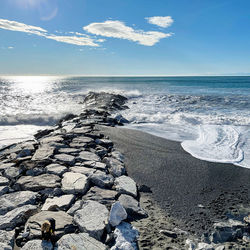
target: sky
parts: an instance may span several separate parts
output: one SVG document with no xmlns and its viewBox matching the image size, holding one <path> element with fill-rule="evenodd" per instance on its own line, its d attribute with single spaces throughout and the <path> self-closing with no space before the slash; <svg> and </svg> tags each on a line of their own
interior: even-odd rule
<svg viewBox="0 0 250 250">
<path fill-rule="evenodd" d="M 0 75 L 91 75 L 95 76 L 112 75 L 150 75 L 154 76 L 183 75 L 236 75 L 249 74 L 250 70 L 250 0 L 244 0 L 89 0 L 0 0 Z"/>
</svg>

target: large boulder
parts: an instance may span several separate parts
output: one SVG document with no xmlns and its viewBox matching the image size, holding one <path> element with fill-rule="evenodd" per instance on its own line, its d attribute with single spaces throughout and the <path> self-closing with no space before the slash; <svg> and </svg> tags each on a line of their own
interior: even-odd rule
<svg viewBox="0 0 250 250">
<path fill-rule="evenodd" d="M 14 230 L 12 231 L 4 231 L 0 230 L 0 249 L 7 250 L 12 250 L 14 247 L 15 232 Z"/>
<path fill-rule="evenodd" d="M 118 250 L 123 249 L 136 250 L 138 249 L 137 244 L 137 239 L 139 235 L 138 231 L 130 224 L 125 222 L 122 222 L 121 224 L 117 226 L 114 232 L 115 241 L 115 245 L 110 249 L 113 250 Z"/>
<path fill-rule="evenodd" d="M 112 187 L 114 183 L 114 179 L 112 175 L 108 174 L 107 174 L 104 172 L 97 170 L 99 171 L 97 171 L 90 176 L 90 181 L 95 185 L 102 188 L 110 188 Z"/>
<path fill-rule="evenodd" d="M 13 230 L 17 225 L 22 224 L 33 214 L 36 212 L 37 208 L 36 206 L 32 205 L 24 205 L 26 206 L 19 207 L 12 210 L 5 214 L 0 216 L 0 229 L 9 230 Z"/>
<path fill-rule="evenodd" d="M 62 188 L 63 192 L 70 194 L 78 194 L 76 193 L 84 194 L 87 192 L 89 185 L 89 181 L 87 177 L 85 175 L 77 173 L 68 172 L 63 175 L 62 184 Z"/>
<path fill-rule="evenodd" d="M 18 191 L 20 192 L 16 192 L 2 195 L 0 198 L 0 215 L 4 215 L 5 214 L 9 211 L 14 209 L 15 208 L 20 207 L 24 205 L 28 205 L 31 204 L 31 205 L 35 204 L 38 194 L 34 192 L 28 191 Z"/>
<path fill-rule="evenodd" d="M 29 218 L 25 225 L 25 231 L 29 231 L 30 229 L 29 239 L 40 238 L 41 236 L 41 226 L 45 220 L 49 218 L 53 218 L 55 220 L 56 224 L 56 229 L 55 234 L 58 239 L 64 235 L 68 233 L 73 233 L 75 229 L 75 227 L 73 224 L 73 217 L 66 213 L 62 211 L 42 211 L 34 215 Z"/>
<path fill-rule="evenodd" d="M 57 250 L 66 250 L 70 249 L 75 250 L 106 250 L 107 248 L 104 244 L 91 237 L 86 233 L 80 233 L 78 234 L 68 234 L 63 236 L 57 243 Z"/>
<path fill-rule="evenodd" d="M 124 164 L 117 160 L 117 159 L 110 157 L 105 157 L 103 160 L 104 163 L 106 163 L 109 169 L 109 171 L 114 177 L 118 177 L 123 175 L 127 172 L 126 171 Z"/>
<path fill-rule="evenodd" d="M 137 189 L 136 184 L 134 180 L 127 176 L 121 176 L 115 179 L 115 187 L 117 191 L 121 194 L 126 194 L 131 195 L 135 197 L 137 197 Z"/>
<path fill-rule="evenodd" d="M 53 250 L 54 248 L 51 242 L 43 240 L 30 240 L 32 241 L 28 241 L 21 249 L 22 250 Z"/>
<path fill-rule="evenodd" d="M 118 200 L 122 205 L 123 206 L 130 217 L 132 217 L 132 218 L 136 216 L 142 217 L 146 217 L 147 215 L 147 214 L 140 206 L 139 202 L 135 199 L 129 195 L 123 194 L 121 194 Z"/>
<path fill-rule="evenodd" d="M 83 201 L 86 200 L 91 200 L 96 201 L 100 203 L 105 205 L 109 205 L 113 203 L 115 200 L 117 195 L 118 195 L 117 191 L 113 190 L 103 189 L 95 186 L 90 189 L 84 197 L 83 195 Z"/>
<path fill-rule="evenodd" d="M 56 209 L 65 210 L 66 210 L 70 207 L 73 202 L 75 198 L 75 196 L 71 194 L 67 195 L 63 195 L 59 197 L 49 198 L 47 198 L 41 210 L 48 210 L 52 211 Z"/>
<path fill-rule="evenodd" d="M 77 159 L 80 161 L 100 161 L 100 157 L 94 153 L 87 151 L 81 151 L 78 156 Z"/>
<path fill-rule="evenodd" d="M 95 201 L 88 201 L 82 205 L 82 209 L 76 211 L 74 216 L 74 220 L 75 222 L 78 226 L 81 232 L 86 232 L 91 236 L 100 241 L 107 225 L 109 214 L 109 212 L 105 206 Z"/>
<path fill-rule="evenodd" d="M 53 155 L 55 148 L 47 145 L 43 145 L 39 147 L 36 151 L 32 158 L 33 161 L 40 161 L 49 159 Z"/>
<path fill-rule="evenodd" d="M 122 221 L 126 219 L 127 217 L 127 213 L 125 209 L 123 207 L 119 201 L 117 202 L 116 202 L 112 205 L 109 217 L 109 223 L 114 227 L 120 224 L 121 222 Z"/>
<path fill-rule="evenodd" d="M 51 174 L 41 174 L 43 175 L 35 176 L 36 177 L 30 176 L 23 176 L 20 178 L 18 180 L 15 184 L 23 190 L 39 191 L 42 190 L 46 188 L 55 188 L 60 187 L 60 180 L 61 180 L 59 176 Z"/>
<path fill-rule="evenodd" d="M 64 166 L 54 163 L 55 164 L 51 164 L 47 166 L 46 166 L 45 170 L 46 168 L 47 173 L 52 174 L 58 175 L 60 176 L 66 172 L 67 170 L 68 169 Z"/>
</svg>

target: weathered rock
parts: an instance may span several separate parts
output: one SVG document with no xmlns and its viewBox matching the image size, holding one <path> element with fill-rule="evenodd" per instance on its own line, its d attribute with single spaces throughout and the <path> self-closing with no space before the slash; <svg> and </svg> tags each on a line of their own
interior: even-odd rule
<svg viewBox="0 0 250 250">
<path fill-rule="evenodd" d="M 42 211 L 38 213 L 29 218 L 25 225 L 25 231 L 26 231 L 30 230 L 29 239 L 39 238 L 41 235 L 41 226 L 44 221 L 49 218 L 53 218 L 56 222 L 56 228 L 55 235 L 56 233 L 56 238 L 60 238 L 61 237 L 65 234 L 74 232 L 75 228 L 73 225 L 73 217 L 72 217 L 68 214 L 62 211 L 55 211 L 57 212 L 51 211 Z"/>
<path fill-rule="evenodd" d="M 54 158 L 59 161 L 65 163 L 63 164 L 73 165 L 75 162 L 75 157 L 71 155 L 67 154 L 57 154 L 53 156 L 55 157 Z"/>
<path fill-rule="evenodd" d="M 0 230 L 0 249 L 7 250 L 11 249 L 10 250 L 14 248 L 14 243 L 15 233 L 14 229 L 13 231 L 4 231 Z"/>
<path fill-rule="evenodd" d="M 99 156 L 98 156 L 94 153 L 87 151 L 81 151 L 78 156 L 77 159 L 81 161 L 100 161 L 100 160 Z"/>
<path fill-rule="evenodd" d="M 51 164 L 47 166 L 45 167 L 47 168 L 45 168 L 47 172 L 47 173 L 52 174 L 58 175 L 60 176 L 65 173 L 68 169 L 64 166 L 57 164 Z"/>
<path fill-rule="evenodd" d="M 22 176 L 21 179 L 20 177 L 16 183 L 22 190 L 26 190 L 37 191 L 47 188 L 53 188 L 60 187 L 60 180 L 61 180 L 59 176 L 50 174 L 41 174 L 43 175 L 35 176 L 36 177 L 28 176 Z"/>
<path fill-rule="evenodd" d="M 164 235 L 171 238 L 177 238 L 177 233 L 169 230 L 160 230 L 159 232 Z"/>
<path fill-rule="evenodd" d="M 115 241 L 115 245 L 110 249 L 113 250 L 118 250 L 123 249 L 136 250 L 138 249 L 137 244 L 136 242 L 139 235 L 138 231 L 130 224 L 125 222 L 122 222 L 121 224 L 117 226 L 114 232 Z"/>
<path fill-rule="evenodd" d="M 75 138 L 71 141 L 74 143 L 89 143 L 94 141 L 92 138 L 83 136 L 79 136 Z"/>
<path fill-rule="evenodd" d="M 105 205 L 109 205 L 113 203 L 115 201 L 116 197 L 118 194 L 116 191 L 112 190 L 105 189 L 99 188 L 95 186 L 94 188 L 93 186 L 83 198 L 83 200 L 91 200 L 96 201 L 100 203 Z"/>
<path fill-rule="evenodd" d="M 60 136 L 58 135 L 56 136 L 51 136 L 42 138 L 40 141 L 41 144 L 47 144 L 53 142 L 53 143 L 55 142 L 59 143 L 63 142 L 64 139 Z"/>
<path fill-rule="evenodd" d="M 51 242 L 43 240 L 30 240 L 32 241 L 28 241 L 21 249 L 22 250 L 53 250 L 54 248 Z"/>
<path fill-rule="evenodd" d="M 70 145 L 70 147 L 75 148 L 82 149 L 87 147 L 89 145 L 86 143 L 82 143 L 84 142 L 79 143 L 81 142 L 72 142 L 68 145 Z"/>
<path fill-rule="evenodd" d="M 21 168 L 13 167 L 8 167 L 10 168 L 5 169 L 4 174 L 7 178 L 12 180 L 13 179 L 14 179 L 20 175 L 23 171 Z"/>
<path fill-rule="evenodd" d="M 124 162 L 124 155 L 123 155 L 118 151 L 114 150 L 116 151 L 112 151 L 111 153 L 112 157 L 116 159 L 121 162 Z"/>
<path fill-rule="evenodd" d="M 34 161 L 47 160 L 48 159 L 53 155 L 55 147 L 51 147 L 47 145 L 43 145 L 39 147 L 36 151 L 32 158 L 32 161 Z"/>
<path fill-rule="evenodd" d="M 57 249 L 60 250 L 66 250 L 70 249 L 75 250 L 106 250 L 107 248 L 104 244 L 91 237 L 86 233 L 81 233 L 77 234 L 72 234 L 64 235 L 57 243 Z"/>
<path fill-rule="evenodd" d="M 113 146 L 113 142 L 111 140 L 105 139 L 97 139 L 95 140 L 96 144 L 106 147 L 107 148 L 108 148 Z"/>
<path fill-rule="evenodd" d="M 82 205 L 82 209 L 79 210 L 75 212 L 74 219 L 75 222 L 78 226 L 81 232 L 86 232 L 91 236 L 98 240 L 101 240 L 101 238 L 104 232 L 108 220 L 109 212 L 105 206 L 95 201 L 88 201 Z"/>
<path fill-rule="evenodd" d="M 89 176 L 96 172 L 96 170 L 94 169 L 92 169 L 80 166 L 76 166 L 72 167 L 69 169 L 71 172 L 84 174 L 84 175 Z"/>
<path fill-rule="evenodd" d="M 31 153 L 32 153 L 30 149 L 24 149 L 22 150 L 18 153 L 17 158 L 21 158 L 26 157 L 31 155 Z"/>
<path fill-rule="evenodd" d="M 116 202 L 112 205 L 109 217 L 109 223 L 114 227 L 120 224 L 121 222 L 122 221 L 126 219 L 127 217 L 127 213 L 125 209 L 123 207 L 119 201 L 117 202 Z"/>
<path fill-rule="evenodd" d="M 121 176 L 115 179 L 115 187 L 117 191 L 121 194 L 126 194 L 131 195 L 135 197 L 137 197 L 137 191 L 136 182 L 135 184 L 134 180 L 127 176 Z"/>
<path fill-rule="evenodd" d="M 91 161 L 86 161 L 82 164 L 84 164 L 84 166 L 96 169 L 105 171 L 107 168 L 106 164 L 101 162 Z"/>
<path fill-rule="evenodd" d="M 70 207 L 73 202 L 75 198 L 75 196 L 71 194 L 67 195 L 63 195 L 59 197 L 49 198 L 47 198 L 41 210 L 48 210 L 53 211 L 58 208 L 58 209 L 62 210 L 66 210 Z"/>
<path fill-rule="evenodd" d="M 0 176 L 0 186 L 4 186 L 9 184 L 9 179 L 8 179 L 4 177 Z"/>
<path fill-rule="evenodd" d="M 37 207 L 33 205 L 24 205 L 26 206 L 19 207 L 12 210 L 5 214 L 0 216 L 0 229 L 8 230 L 13 230 L 16 226 L 23 223 L 33 214 L 34 214 L 37 209 Z"/>
<path fill-rule="evenodd" d="M 91 127 L 87 126 L 86 127 L 74 128 L 72 131 L 72 133 L 77 134 L 85 134 L 91 132 Z"/>
<path fill-rule="evenodd" d="M 16 163 L 0 163 L 0 172 L 5 170 L 11 167 L 15 167 L 16 165 Z"/>
<path fill-rule="evenodd" d="M 34 192 L 28 191 L 19 191 L 21 192 L 16 192 L 2 195 L 0 198 L 0 215 L 4 215 L 5 214 L 9 211 L 14 209 L 15 208 L 20 207 L 26 205 L 33 204 L 31 205 L 35 204 L 38 194 Z"/>
<path fill-rule="evenodd" d="M 75 194 L 79 193 L 83 194 L 86 193 L 89 186 L 89 181 L 87 177 L 85 175 L 77 173 L 68 172 L 63 175 L 62 184 L 62 188 L 63 192 L 70 194 Z"/>
<path fill-rule="evenodd" d="M 74 148 L 61 148 L 60 150 L 59 148 L 59 153 L 68 154 L 76 155 L 77 154 L 80 152 L 80 149 Z"/>
<path fill-rule="evenodd" d="M 82 203 L 82 201 L 80 200 L 76 201 L 75 203 L 67 212 L 69 215 L 74 216 L 75 212 L 80 209 L 81 209 Z"/>
<path fill-rule="evenodd" d="M 109 169 L 109 171 L 114 177 L 118 177 L 125 174 L 126 172 L 124 165 L 119 161 L 116 159 L 109 157 L 105 157 L 103 160 L 104 163 L 106 163 Z"/>
<path fill-rule="evenodd" d="M 5 194 L 8 193 L 9 189 L 9 187 L 7 186 L 0 186 L 0 196 Z"/>
<path fill-rule="evenodd" d="M 98 170 L 90 176 L 90 181 L 97 186 L 103 188 L 110 188 L 112 187 L 114 183 L 114 179 L 112 175 L 107 174 L 104 172 Z"/>
<path fill-rule="evenodd" d="M 118 200 L 122 205 L 125 209 L 129 216 L 130 215 L 132 217 L 136 216 L 145 217 L 147 216 L 147 214 L 140 206 L 139 202 L 135 199 L 129 195 L 123 194 L 121 194 Z"/>
</svg>

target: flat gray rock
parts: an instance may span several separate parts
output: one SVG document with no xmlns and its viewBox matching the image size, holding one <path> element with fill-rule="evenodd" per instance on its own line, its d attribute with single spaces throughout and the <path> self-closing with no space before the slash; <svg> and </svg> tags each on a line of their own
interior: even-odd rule
<svg viewBox="0 0 250 250">
<path fill-rule="evenodd" d="M 0 186 L 0 196 L 4 194 L 8 193 L 9 189 L 9 187 L 7 186 Z"/>
<path fill-rule="evenodd" d="M 55 142 L 59 143 L 63 142 L 64 139 L 60 136 L 58 135 L 56 136 L 50 136 L 42 138 L 40 141 L 41 144 L 49 144 L 47 143 Z"/>
<path fill-rule="evenodd" d="M 51 164 L 47 166 L 46 165 L 46 169 L 45 167 L 47 173 L 52 174 L 58 175 L 60 176 L 62 175 L 68 170 L 67 167 L 57 164 Z"/>
<path fill-rule="evenodd" d="M 119 201 L 118 201 L 113 204 L 112 205 L 110 212 L 109 219 L 109 223 L 114 227 L 118 225 L 124 220 L 127 218 L 127 213 L 125 209 L 123 207 Z"/>
<path fill-rule="evenodd" d="M 22 173 L 22 169 L 15 167 L 9 167 L 7 168 L 6 168 L 4 172 L 4 177 L 5 175 L 8 179 L 12 179 L 11 180 L 16 178 L 17 177 Z"/>
<path fill-rule="evenodd" d="M 78 156 L 78 158 L 77 156 L 78 160 L 83 161 L 100 161 L 100 157 L 94 153 L 87 151 L 81 151 Z"/>
<path fill-rule="evenodd" d="M 93 139 L 89 137 L 79 136 L 75 138 L 71 141 L 74 143 L 89 143 L 95 141 Z"/>
<path fill-rule="evenodd" d="M 54 158 L 59 161 L 64 163 L 65 164 L 73 165 L 75 162 L 75 157 L 71 155 L 67 154 L 56 154 L 55 156 L 54 154 Z"/>
<path fill-rule="evenodd" d="M 111 173 L 114 177 L 118 177 L 124 175 L 126 172 L 125 166 L 119 161 L 118 160 L 111 157 L 105 157 L 103 160 L 104 163 L 106 163 L 109 169 L 110 175 Z"/>
<path fill-rule="evenodd" d="M 80 233 L 78 234 L 68 234 L 63 236 L 57 243 L 57 250 L 70 250 L 68 249 L 77 250 L 105 250 L 108 248 L 104 244 L 91 237 L 86 233 Z"/>
<path fill-rule="evenodd" d="M 105 206 L 95 201 L 88 201 L 82 205 L 82 209 L 76 211 L 74 216 L 74 220 L 75 222 L 78 226 L 81 232 L 87 232 L 90 236 L 95 238 L 96 239 L 100 241 L 106 227 L 107 221 L 108 223 L 109 212 Z"/>
<path fill-rule="evenodd" d="M 70 145 L 70 147 L 74 148 L 78 148 L 81 149 L 86 148 L 88 144 L 86 143 L 80 142 L 82 143 L 78 142 L 71 142 Z"/>
<path fill-rule="evenodd" d="M 87 126 L 86 127 L 76 128 L 74 128 L 72 132 L 75 134 L 83 134 L 91 132 L 91 127 Z"/>
<path fill-rule="evenodd" d="M 118 195 L 117 191 L 113 190 L 104 189 L 94 186 L 96 187 L 92 187 L 84 197 L 83 195 L 83 201 L 86 200 L 91 200 L 96 201 L 100 203 L 105 205 L 109 205 L 113 203 L 115 200 L 117 195 Z"/>
<path fill-rule="evenodd" d="M 89 182 L 88 178 L 84 175 L 79 173 L 68 172 L 63 175 L 62 184 L 62 188 L 63 192 L 70 194 L 75 194 L 79 193 L 84 194 L 86 193 L 89 186 Z"/>
<path fill-rule="evenodd" d="M 112 157 L 123 163 L 124 161 L 124 155 L 123 155 L 118 151 L 114 150 L 116 151 L 112 151 L 111 153 Z"/>
<path fill-rule="evenodd" d="M 60 180 L 61 180 L 59 176 L 51 174 L 43 174 L 34 177 L 32 176 L 23 176 L 17 180 L 16 184 L 21 187 L 22 191 L 23 190 L 40 191 L 46 188 L 55 188 L 60 187 Z"/>
<path fill-rule="evenodd" d="M 9 184 L 9 179 L 8 179 L 5 177 L 0 176 L 0 186 L 5 186 Z"/>
<path fill-rule="evenodd" d="M 25 231 L 30 230 L 29 239 L 32 239 L 41 237 L 41 226 L 44 221 L 49 218 L 53 218 L 56 222 L 56 229 L 55 233 L 57 238 L 61 238 L 64 234 L 69 233 L 73 233 L 75 229 L 73 225 L 73 217 L 66 213 L 62 211 L 55 211 L 57 212 L 51 211 L 42 211 L 34 215 L 29 218 L 25 225 Z"/>
<path fill-rule="evenodd" d="M 12 250 L 14 247 L 15 232 L 14 230 L 12 231 L 6 231 L 0 230 L 0 249 L 7 250 Z"/>
<path fill-rule="evenodd" d="M 79 153 L 80 151 L 80 149 L 74 148 L 61 148 L 60 150 L 59 148 L 59 153 L 70 154 L 74 155 Z"/>
<path fill-rule="evenodd" d="M 84 167 L 80 166 L 76 166 L 72 167 L 69 169 L 71 172 L 84 174 L 84 175 L 89 176 L 96 172 L 96 170 L 94 169 Z"/>
<path fill-rule="evenodd" d="M 37 207 L 33 205 L 24 205 L 26 206 L 19 207 L 12 210 L 5 214 L 0 216 L 0 229 L 9 230 L 7 231 L 12 230 L 19 224 L 21 224 L 25 222 L 27 218 L 28 218 L 37 211 Z"/>
<path fill-rule="evenodd" d="M 82 203 L 82 201 L 80 200 L 76 201 L 75 203 L 67 212 L 69 215 L 74 216 L 74 214 L 77 210 L 81 209 Z"/>
<path fill-rule="evenodd" d="M 120 202 L 127 212 L 131 217 L 136 216 L 140 216 L 144 217 L 148 215 L 147 214 L 140 206 L 139 202 L 135 199 L 129 195 L 123 194 L 119 197 L 118 201 Z"/>
<path fill-rule="evenodd" d="M 75 196 L 71 194 L 67 195 L 63 195 L 59 197 L 49 198 L 47 198 L 41 210 L 49 210 L 53 211 L 54 209 L 59 208 L 61 210 L 66 210 L 70 207 L 73 202 L 75 198 Z"/>
<path fill-rule="evenodd" d="M 84 164 L 84 166 L 91 168 L 92 168 L 105 171 L 107 168 L 106 164 L 101 162 L 91 161 L 86 161 L 82 164 Z"/>
<path fill-rule="evenodd" d="M 135 197 L 137 197 L 137 189 L 136 184 L 134 180 L 127 176 L 120 176 L 115 179 L 115 187 L 117 191 L 121 194 L 126 194 L 131 195 Z"/>
<path fill-rule="evenodd" d="M 44 240 L 30 240 L 32 241 L 28 241 L 21 249 L 22 250 L 52 250 L 54 249 L 52 243 Z"/>
<path fill-rule="evenodd" d="M 97 144 L 108 148 L 108 147 L 112 147 L 113 146 L 113 142 L 111 140 L 107 139 L 96 139 L 95 141 Z"/>
<path fill-rule="evenodd" d="M 39 147 L 36 151 L 32 158 L 32 161 L 36 161 L 45 160 L 49 159 L 52 155 L 53 157 L 54 149 L 56 148 L 52 147 L 51 147 L 47 145 L 43 145 Z"/>
<path fill-rule="evenodd" d="M 102 188 L 111 188 L 113 186 L 114 182 L 114 177 L 112 175 L 108 174 L 107 174 L 104 172 L 98 170 L 89 177 L 91 182 L 95 185 Z"/>
<path fill-rule="evenodd" d="M 15 208 L 20 207 L 24 205 L 33 204 L 31 205 L 35 204 L 38 194 L 34 192 L 28 191 L 20 191 L 18 192 L 11 193 L 9 194 L 5 194 L 0 197 L 0 215 L 4 215 L 5 214 L 9 211 L 14 209 Z"/>
<path fill-rule="evenodd" d="M 1 163 L 0 161 L 0 172 L 10 167 L 14 167 L 17 165 L 14 163 Z"/>
</svg>

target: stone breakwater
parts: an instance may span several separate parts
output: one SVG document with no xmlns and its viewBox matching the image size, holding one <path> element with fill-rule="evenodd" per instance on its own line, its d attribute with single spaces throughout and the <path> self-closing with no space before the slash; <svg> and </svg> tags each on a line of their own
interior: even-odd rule
<svg viewBox="0 0 250 250">
<path fill-rule="evenodd" d="M 0 249 L 110 249 L 137 249 L 137 243 L 138 231 L 129 223 L 133 220 L 146 217 L 147 213 L 140 207 L 138 189 L 134 180 L 127 176 L 123 155 L 113 147 L 113 142 L 99 132 L 96 124 L 110 126 L 121 124 L 124 119 L 120 116 L 112 118 L 108 112 L 125 108 L 126 98 L 117 95 L 89 93 L 83 104 L 87 107 L 79 116 L 69 115 L 63 119 L 52 129 L 41 131 L 35 135 L 35 139 L 12 145 L 0 151 Z M 56 245 L 52 246 L 50 242 L 42 241 L 40 228 L 44 220 L 53 217 L 56 221 Z"/>
</svg>

